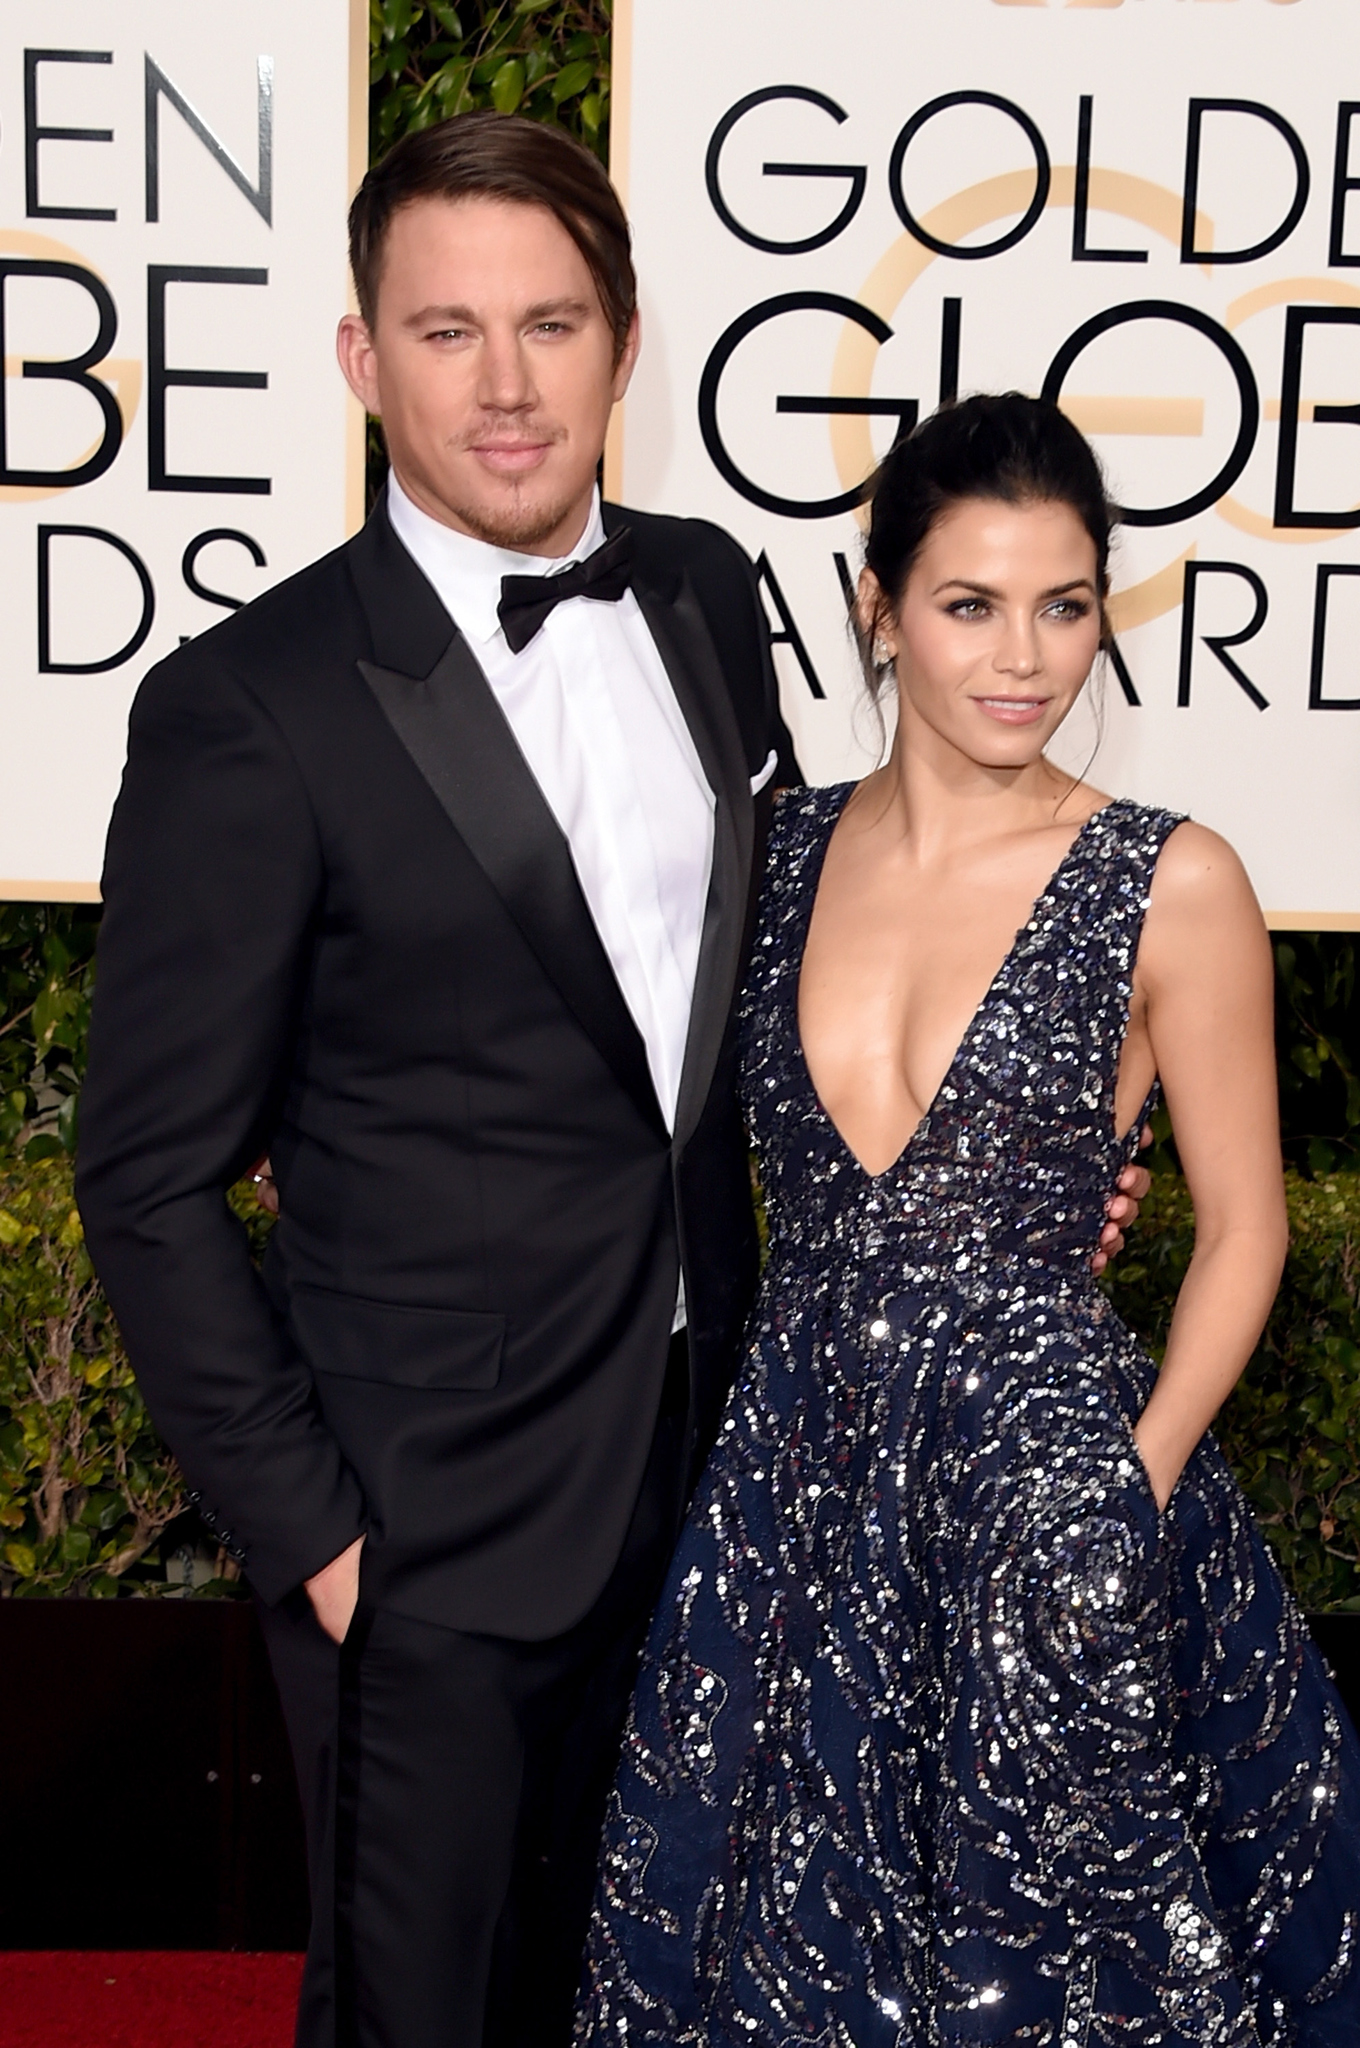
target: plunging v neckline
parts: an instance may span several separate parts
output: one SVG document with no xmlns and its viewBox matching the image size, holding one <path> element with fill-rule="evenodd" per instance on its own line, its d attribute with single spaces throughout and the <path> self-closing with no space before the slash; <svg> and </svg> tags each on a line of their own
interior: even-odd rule
<svg viewBox="0 0 1360 2048">
<path fill-rule="evenodd" d="M 802 923 L 798 969 L 793 981 L 793 1034 L 799 1066 L 818 1113 L 848 1159 L 868 1183 L 878 1183 L 899 1170 L 917 1141 L 929 1129 L 940 1101 L 965 1057 L 981 1021 L 1040 909 L 1051 899 L 1092 826 L 1119 803 L 1117 798 L 1097 808 L 1080 826 L 1020 925 L 967 1023 L 951 1059 L 927 1105 L 895 1157 L 875 1174 L 870 1172 L 829 1113 L 814 1083 L 803 1042 L 800 1017 L 801 980 L 808 938 L 820 888 L 822 872 L 832 838 L 857 783 L 846 785 L 846 790 L 817 851 L 806 886 L 806 905 Z"/>
</svg>

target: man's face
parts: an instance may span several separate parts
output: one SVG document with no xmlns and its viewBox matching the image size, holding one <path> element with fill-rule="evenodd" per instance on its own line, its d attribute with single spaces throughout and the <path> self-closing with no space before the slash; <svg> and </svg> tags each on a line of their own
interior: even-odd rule
<svg viewBox="0 0 1360 2048">
<path fill-rule="evenodd" d="M 583 531 L 612 407 L 626 390 L 638 346 L 636 320 L 620 358 L 590 270 L 571 236 L 547 208 L 478 197 L 463 200 L 421 199 L 398 210 L 387 231 L 372 331 L 355 315 L 341 321 L 337 347 L 345 377 L 369 412 L 381 416 L 393 469 L 413 502 L 446 525 L 502 547 L 551 556 L 567 553 Z"/>
</svg>

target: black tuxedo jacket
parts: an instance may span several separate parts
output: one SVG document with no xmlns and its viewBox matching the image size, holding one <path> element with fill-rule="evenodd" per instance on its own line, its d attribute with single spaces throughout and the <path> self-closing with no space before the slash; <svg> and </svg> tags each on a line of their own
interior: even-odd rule
<svg viewBox="0 0 1360 2048">
<path fill-rule="evenodd" d="M 615 1563 L 643 1470 L 661 1390 L 680 1265 L 688 1304 L 695 1443 L 715 1428 L 753 1286 L 756 1251 L 729 1022 L 771 798 L 750 789 L 774 749 L 780 783 L 799 779 L 777 706 L 767 624 L 749 562 L 716 527 L 605 508 L 606 529 L 632 528 L 636 591 L 716 797 L 715 850 L 675 1132 L 667 1132 L 638 1034 L 592 921 L 565 842 L 472 655 L 380 508 L 355 540 L 176 652 L 146 677 L 132 712 L 128 766 L 110 830 L 89 1067 L 82 1103 L 77 1192 L 89 1243 L 154 1418 L 262 1597 L 275 1603 L 365 1530 L 379 1597 L 413 1617 L 530 1640 L 557 1633 L 587 1611 Z M 282 1217 L 258 1275 L 223 1192 L 267 1148 L 281 1189 Z"/>
</svg>

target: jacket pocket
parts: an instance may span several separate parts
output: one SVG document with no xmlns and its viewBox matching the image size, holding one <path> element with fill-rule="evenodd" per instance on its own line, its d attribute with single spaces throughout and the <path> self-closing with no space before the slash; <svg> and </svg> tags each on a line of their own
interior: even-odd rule
<svg viewBox="0 0 1360 2048">
<path fill-rule="evenodd" d="M 505 1327 L 503 1315 L 452 1309 L 412 1307 L 356 1297 L 303 1283 L 291 1289 L 290 1318 L 303 1354 L 314 1372 L 432 1391 L 473 1391 L 495 1388 L 500 1376 Z"/>
</svg>

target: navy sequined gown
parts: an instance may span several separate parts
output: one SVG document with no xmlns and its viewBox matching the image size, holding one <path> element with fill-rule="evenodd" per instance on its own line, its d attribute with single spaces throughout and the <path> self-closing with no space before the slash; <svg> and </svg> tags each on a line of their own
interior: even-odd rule
<svg viewBox="0 0 1360 2048">
<path fill-rule="evenodd" d="M 795 993 L 823 853 L 848 790 L 791 793 L 779 809 L 743 1021 L 745 1098 L 769 1210 L 770 1256 L 742 1370 L 680 1545 L 645 1656 L 610 1820 L 577 2027 L 578 2043 L 704 2048 L 915 2048 L 1012 2043 L 1041 2048 L 1355 2048 L 1360 2042 L 1360 1765 L 1354 1733 L 1219 1452 L 1207 1438 L 1160 1516 L 1130 1433 L 1154 1370 L 1089 1275 L 1105 1199 L 1136 1138 L 1114 1131 L 1114 1087 L 1141 924 L 1171 814 L 1116 801 L 1080 831 L 982 1002 L 927 1116 L 892 1168 L 868 1176 L 819 1107 L 800 1049 Z"/>
</svg>

